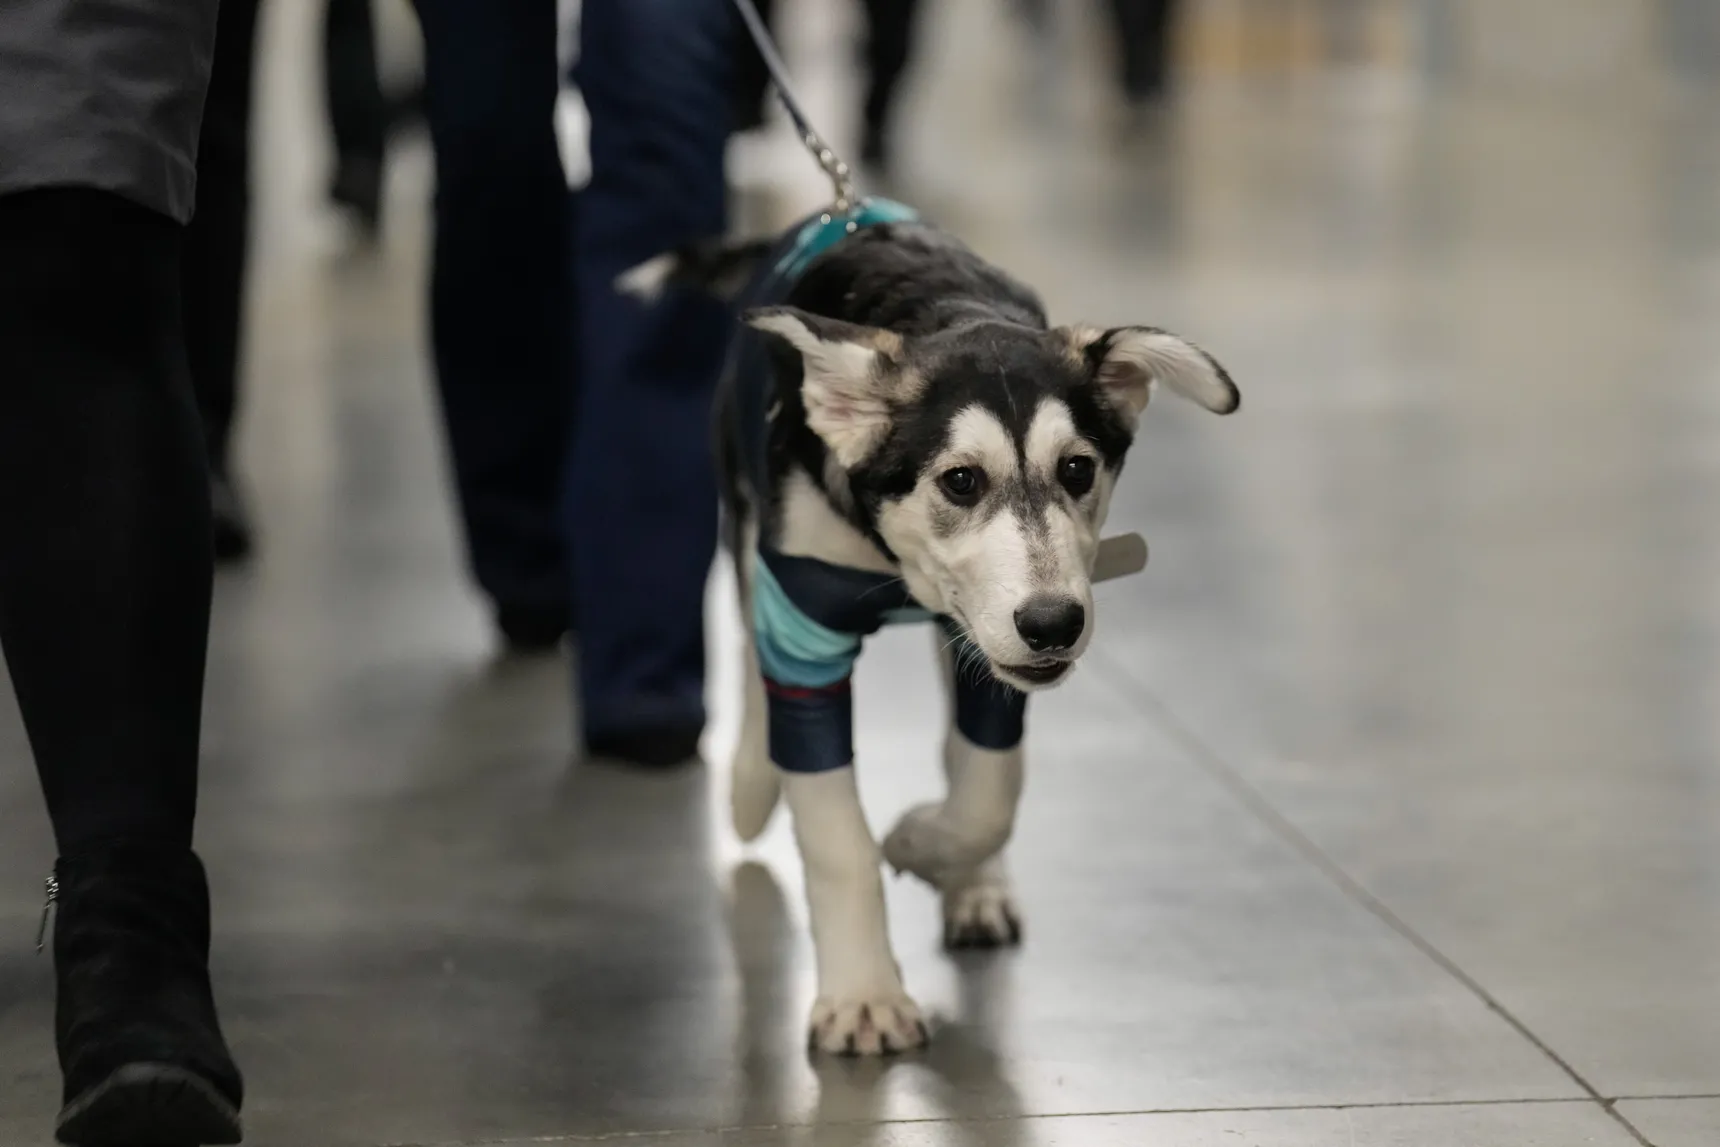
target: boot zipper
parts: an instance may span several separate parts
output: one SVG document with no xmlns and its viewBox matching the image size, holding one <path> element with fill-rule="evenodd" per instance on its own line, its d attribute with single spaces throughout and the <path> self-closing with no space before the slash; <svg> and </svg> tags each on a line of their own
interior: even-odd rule
<svg viewBox="0 0 1720 1147">
<path fill-rule="evenodd" d="M 45 897 L 36 944 L 36 951 L 40 955 L 44 950 L 51 911 L 57 902 L 59 891 L 59 884 L 57 877 L 51 876 L 45 882 Z"/>
</svg>

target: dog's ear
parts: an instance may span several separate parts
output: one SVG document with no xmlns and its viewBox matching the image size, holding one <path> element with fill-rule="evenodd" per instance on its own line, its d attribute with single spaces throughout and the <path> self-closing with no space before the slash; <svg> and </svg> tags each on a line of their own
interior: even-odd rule
<svg viewBox="0 0 1720 1147">
<path fill-rule="evenodd" d="M 851 469 L 865 460 L 882 442 L 892 423 L 892 398 L 900 391 L 904 377 L 904 349 L 901 337 L 889 331 L 819 316 L 791 307 L 763 307 L 748 310 L 742 317 L 748 325 L 775 338 L 798 353 L 803 365 L 802 397 L 809 425 L 844 468 Z"/>
<path fill-rule="evenodd" d="M 1241 394 L 1223 366 L 1198 346 L 1159 328 L 1134 326 L 1105 329 L 1087 326 L 1059 328 L 1079 361 L 1118 410 L 1133 422 L 1145 407 L 1153 389 L 1159 384 L 1217 414 L 1231 414 L 1240 407 Z"/>
</svg>

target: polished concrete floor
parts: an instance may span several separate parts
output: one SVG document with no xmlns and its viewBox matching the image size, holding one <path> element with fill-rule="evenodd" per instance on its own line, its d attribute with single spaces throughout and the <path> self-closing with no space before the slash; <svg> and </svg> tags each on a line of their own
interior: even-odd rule
<svg viewBox="0 0 1720 1147">
<path fill-rule="evenodd" d="M 270 15 L 258 266 L 244 458 L 264 534 L 261 560 L 217 589 L 201 839 L 218 891 L 217 971 L 231 1036 L 251 1079 L 250 1140 L 261 1147 L 570 1142 L 611 1137 L 682 1147 L 1141 1147 L 1544 1147 L 1711 1144 L 1720 1138 L 1720 330 L 1720 106 L 1698 92 L 1622 99 L 1470 83 L 1422 84 L 1400 67 L 1313 67 L 1201 80 L 1167 121 L 1126 141 L 1113 134 L 1078 24 L 1052 65 L 984 0 L 951 0 L 936 14 L 935 58 L 917 84 L 900 189 L 1042 289 L 1060 318 L 1159 323 L 1198 338 L 1228 362 L 1247 397 L 1232 420 L 1167 405 L 1150 419 L 1115 514 L 1154 543 L 1148 574 L 1101 590 L 1102 633 L 1082 673 L 1036 708 L 1029 791 L 1016 857 L 1028 935 L 1019 953 L 952 958 L 940 952 L 933 897 L 903 881 L 889 892 L 903 970 L 937 1027 L 929 1053 L 883 1064 L 808 1060 L 800 1031 L 812 984 L 798 872 L 785 826 L 743 851 L 723 824 L 723 768 L 647 777 L 574 761 L 567 663 L 502 664 L 462 576 L 422 345 L 424 155 L 403 157 L 383 249 L 351 256 L 318 214 L 309 17 L 284 4 Z M 10 702 L 0 741 L 0 1143 L 46 1144 L 58 1090 L 50 1043 L 50 968 L 32 952 L 40 881 L 53 856 Z M 933 675 L 923 634 L 879 639 L 860 668 L 860 760 L 875 823 L 935 789 Z M 821 115 L 851 106 L 834 9 L 787 36 Z M 734 736 L 735 625 L 718 572 L 711 758 Z M 748 197 L 782 212 L 818 192 L 799 167 L 796 183 Z"/>
</svg>

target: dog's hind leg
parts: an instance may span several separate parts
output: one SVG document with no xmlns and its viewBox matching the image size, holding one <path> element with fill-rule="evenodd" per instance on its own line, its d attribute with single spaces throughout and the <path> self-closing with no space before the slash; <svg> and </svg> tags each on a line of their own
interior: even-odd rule
<svg viewBox="0 0 1720 1147">
<path fill-rule="evenodd" d="M 995 947 L 1018 943 L 1021 933 L 1020 915 L 1010 886 L 1004 850 L 1013 828 L 1024 781 L 1024 753 L 1021 745 L 999 751 L 972 744 L 955 725 L 956 644 L 940 636 L 940 666 L 951 718 L 943 751 L 947 788 L 946 800 L 916 807 L 905 814 L 883 843 L 885 858 L 896 870 L 913 872 L 939 890 L 943 905 L 945 944 L 951 947 Z"/>
<path fill-rule="evenodd" d="M 745 511 L 736 509 L 734 562 L 740 597 L 743 637 L 743 679 L 744 697 L 741 729 L 731 767 L 731 819 L 737 833 L 744 842 L 756 839 L 764 831 L 778 802 L 782 785 L 769 753 L 767 697 L 757 651 L 751 588 L 753 576 L 752 565 L 756 560 L 755 527 L 739 516 Z"/>
</svg>

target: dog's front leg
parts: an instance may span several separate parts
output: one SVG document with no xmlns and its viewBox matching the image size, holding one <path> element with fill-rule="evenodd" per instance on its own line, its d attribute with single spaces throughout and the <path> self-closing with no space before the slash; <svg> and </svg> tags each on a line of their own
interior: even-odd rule
<svg viewBox="0 0 1720 1147">
<path fill-rule="evenodd" d="M 1026 698 L 988 678 L 955 674 L 955 641 L 941 642 L 940 658 L 950 717 L 944 752 L 947 792 L 944 801 L 923 804 L 905 813 L 884 842 L 884 856 L 895 870 L 912 872 L 942 892 L 946 943 L 952 946 L 996 946 L 1019 941 L 1020 919 L 1009 888 L 1003 849 L 1012 834 L 1024 782 L 1023 728 Z M 967 729 L 988 743 L 975 743 Z"/>
<path fill-rule="evenodd" d="M 857 789 L 853 766 L 813 773 L 782 772 L 782 782 L 804 866 L 818 974 L 818 995 L 811 1017 L 810 1043 L 826 1052 L 869 1055 L 903 1050 L 925 1044 L 928 1033 L 917 1006 L 905 991 L 889 940 L 879 850 L 867 824 Z"/>
<path fill-rule="evenodd" d="M 997 751 L 970 743 L 958 730 L 951 728 L 945 754 L 948 788 L 945 800 L 919 805 L 903 815 L 884 841 L 884 857 L 894 869 L 913 873 L 944 894 L 947 939 L 956 945 L 988 945 L 1011 942 L 1019 937 L 1019 923 L 1009 898 L 1002 853 L 1012 833 L 1024 778 L 1024 756 L 1021 746 Z"/>
</svg>

